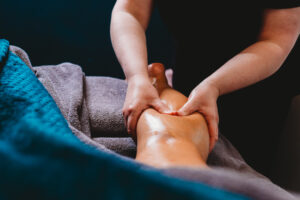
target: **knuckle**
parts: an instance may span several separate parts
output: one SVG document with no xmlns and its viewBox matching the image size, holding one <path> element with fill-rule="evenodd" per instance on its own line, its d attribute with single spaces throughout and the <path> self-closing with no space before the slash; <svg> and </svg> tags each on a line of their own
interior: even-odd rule
<svg viewBox="0 0 300 200">
<path fill-rule="evenodd" d="M 122 109 L 122 114 L 125 115 L 127 114 L 127 109 L 125 108 Z"/>
<path fill-rule="evenodd" d="M 136 106 L 134 105 L 136 104 L 131 104 L 127 107 L 127 111 L 130 113 L 134 111 Z"/>
<path fill-rule="evenodd" d="M 134 104 L 133 103 L 129 105 L 127 109 L 130 110 L 132 110 L 134 108 Z"/>
</svg>

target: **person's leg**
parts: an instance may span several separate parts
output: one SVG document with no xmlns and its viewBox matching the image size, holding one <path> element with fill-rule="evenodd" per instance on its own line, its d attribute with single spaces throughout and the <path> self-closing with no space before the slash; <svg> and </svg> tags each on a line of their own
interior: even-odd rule
<svg viewBox="0 0 300 200">
<path fill-rule="evenodd" d="M 142 113 L 138 121 L 137 128 L 137 153 L 136 160 L 143 163 L 156 167 L 186 166 L 203 167 L 207 167 L 206 162 L 205 164 L 209 151 L 209 137 L 207 125 L 205 120 L 199 112 L 188 116 L 177 116 L 165 114 L 161 114 L 152 108 L 148 108 Z M 159 92 L 160 98 L 168 104 L 172 110 L 178 110 L 187 101 L 187 97 L 167 85 L 167 80 L 165 76 L 165 71 L 163 65 L 158 63 L 156 63 L 149 66 L 148 72 L 153 84 Z"/>
</svg>

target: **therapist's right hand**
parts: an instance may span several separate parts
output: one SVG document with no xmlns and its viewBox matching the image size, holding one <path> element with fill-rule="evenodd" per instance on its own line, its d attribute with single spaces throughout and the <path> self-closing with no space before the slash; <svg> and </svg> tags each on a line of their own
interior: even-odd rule
<svg viewBox="0 0 300 200">
<path fill-rule="evenodd" d="M 170 113 L 169 108 L 159 97 L 159 95 L 155 87 L 151 84 L 150 79 L 146 77 L 141 75 L 135 75 L 128 80 L 128 86 L 125 100 L 124 105 L 122 111 L 127 131 L 130 135 L 131 133 L 134 138 L 136 135 L 136 130 L 137 122 L 142 112 L 146 109 L 150 107 L 154 108 L 156 110 L 161 113 Z"/>
</svg>

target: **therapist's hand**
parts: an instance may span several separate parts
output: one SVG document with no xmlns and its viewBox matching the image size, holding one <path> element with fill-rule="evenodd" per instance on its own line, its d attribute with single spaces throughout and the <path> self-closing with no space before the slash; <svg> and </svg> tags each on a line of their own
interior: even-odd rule
<svg viewBox="0 0 300 200">
<path fill-rule="evenodd" d="M 177 115 L 179 115 L 183 116 L 192 114 L 194 112 L 198 112 L 202 114 L 206 120 L 207 121 L 210 137 L 210 151 L 212 150 L 215 145 L 215 144 L 218 139 L 218 128 L 219 118 L 217 105 L 217 101 L 219 94 L 219 90 L 215 87 L 207 83 L 202 82 L 198 86 L 194 88 L 190 95 L 189 94 L 188 101 L 177 111 Z"/>
<path fill-rule="evenodd" d="M 148 109 L 146 108 L 152 107 L 156 110 L 161 113 L 170 113 L 169 108 L 159 97 L 159 95 L 155 87 L 151 84 L 150 80 L 146 77 L 138 75 L 135 75 L 127 81 L 128 85 L 125 101 L 122 110 L 126 128 L 128 133 L 135 137 L 136 135 L 136 130 L 137 122 L 143 110 Z"/>
</svg>

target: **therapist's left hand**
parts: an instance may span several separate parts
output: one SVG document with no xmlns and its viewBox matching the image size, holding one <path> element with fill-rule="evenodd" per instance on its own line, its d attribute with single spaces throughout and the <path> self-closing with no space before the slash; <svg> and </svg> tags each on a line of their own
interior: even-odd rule
<svg viewBox="0 0 300 200">
<path fill-rule="evenodd" d="M 215 144 L 218 139 L 218 129 L 219 117 L 217 105 L 217 100 L 219 96 L 219 90 L 215 87 L 210 84 L 203 82 L 193 89 L 188 98 L 188 101 L 177 111 L 177 115 L 186 116 L 184 115 L 189 115 L 195 112 L 198 112 L 202 114 L 206 120 L 208 125 L 208 128 L 210 136 L 210 143 L 209 147 L 210 151 L 211 153 L 211 151 L 215 145 Z"/>
</svg>

